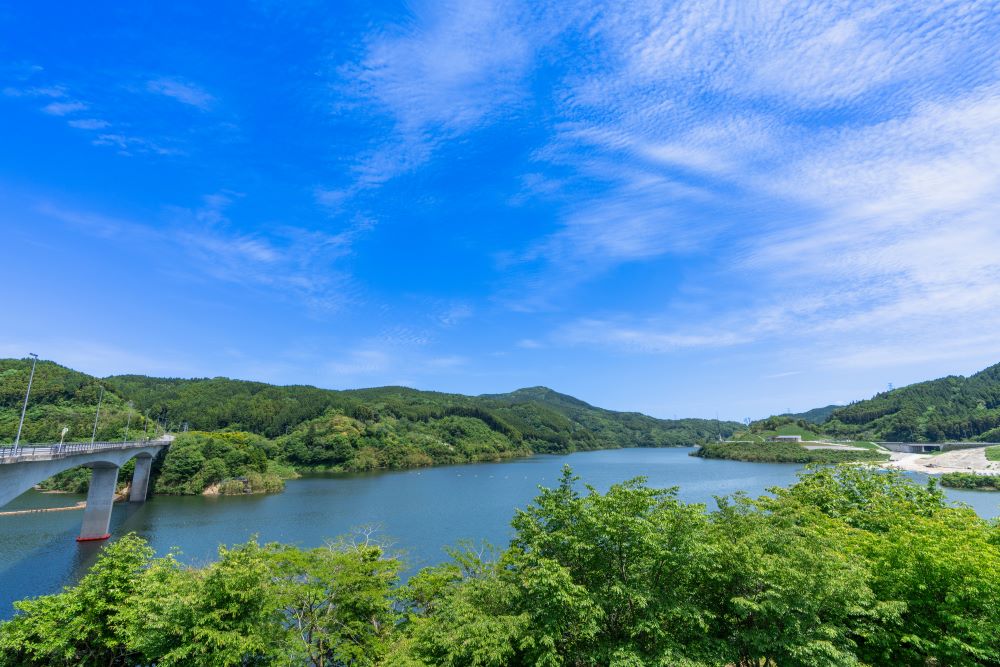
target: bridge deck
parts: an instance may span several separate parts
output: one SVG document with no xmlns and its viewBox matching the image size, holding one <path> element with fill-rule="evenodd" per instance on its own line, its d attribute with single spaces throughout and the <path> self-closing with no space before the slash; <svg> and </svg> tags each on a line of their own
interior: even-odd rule
<svg viewBox="0 0 1000 667">
<path fill-rule="evenodd" d="M 16 449 L 10 446 L 0 447 L 0 465 L 32 461 L 55 460 L 83 454 L 95 453 L 105 451 L 115 451 L 168 445 L 171 439 L 148 440 L 107 442 L 78 442 L 46 445 L 22 446 Z"/>
</svg>

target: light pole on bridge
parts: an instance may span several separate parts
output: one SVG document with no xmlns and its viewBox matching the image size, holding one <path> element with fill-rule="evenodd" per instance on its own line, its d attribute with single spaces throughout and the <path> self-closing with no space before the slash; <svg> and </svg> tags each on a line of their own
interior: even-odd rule
<svg viewBox="0 0 1000 667">
<path fill-rule="evenodd" d="M 14 456 L 18 454 L 20 439 L 21 435 L 31 388 L 35 371 L 35 366 L 37 362 L 38 355 L 34 353 L 28 353 L 33 358 L 32 365 L 25 397 L 16 437 L 13 449 Z"/>
<path fill-rule="evenodd" d="M 128 433 L 130 425 L 131 418 L 132 416 L 133 402 L 129 400 L 128 405 L 129 409 L 127 423 L 123 440 L 123 443 L 127 442 Z"/>
<path fill-rule="evenodd" d="M 91 444 L 93 445 L 95 441 L 98 424 L 99 417 L 101 404 L 103 399 L 104 389 L 102 384 L 97 409 L 95 416 L 95 420 L 92 435 Z"/>
</svg>

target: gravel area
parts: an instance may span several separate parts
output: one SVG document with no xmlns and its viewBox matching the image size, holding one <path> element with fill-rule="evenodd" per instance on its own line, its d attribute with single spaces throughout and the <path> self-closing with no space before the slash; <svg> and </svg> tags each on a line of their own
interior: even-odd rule
<svg viewBox="0 0 1000 667">
<path fill-rule="evenodd" d="M 933 455 L 905 453 L 892 453 L 890 461 L 884 465 L 887 467 L 930 474 L 941 474 L 951 472 L 959 472 L 1000 475 L 1000 462 L 990 462 L 985 455 L 985 447 L 959 450 Z"/>
</svg>

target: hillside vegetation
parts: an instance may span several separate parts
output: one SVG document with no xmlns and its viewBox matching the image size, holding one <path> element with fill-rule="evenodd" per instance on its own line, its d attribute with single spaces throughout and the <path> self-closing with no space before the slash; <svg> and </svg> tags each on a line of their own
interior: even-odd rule
<svg viewBox="0 0 1000 667">
<path fill-rule="evenodd" d="M 135 375 L 114 376 L 100 380 L 49 362 L 39 362 L 24 437 L 25 441 L 57 441 L 62 422 L 71 422 L 74 435 L 93 418 L 99 386 L 107 386 L 98 437 L 123 437 L 127 401 L 135 402 L 134 430 L 142 431 L 141 412 L 170 425 L 171 430 L 203 433 L 177 441 L 156 473 L 165 476 L 183 455 L 187 482 L 156 480 L 154 490 L 169 493 L 199 493 L 214 485 L 256 474 L 267 476 L 257 487 L 277 488 L 275 467 L 352 471 L 500 460 L 537 453 L 565 453 L 606 448 L 683 446 L 731 434 L 739 424 L 698 419 L 663 420 L 636 413 L 608 411 L 544 387 L 527 388 L 504 394 L 469 396 L 392 387 L 337 391 L 307 386 L 281 386 L 222 378 L 200 379 L 153 378 Z M 29 366 L 25 361 L 5 361 L 0 424 L 7 426 L 1 438 L 13 439 Z M 81 491 L 86 488 L 87 473 L 67 472 L 48 486 Z M 249 466 L 234 449 L 265 457 L 267 462 Z M 218 431 L 242 433 L 240 443 L 207 435 Z M 229 450 L 233 461 L 215 454 L 220 448 Z"/>
<path fill-rule="evenodd" d="M 832 413 L 843 406 L 832 404 L 820 408 L 816 408 L 800 413 L 784 413 L 779 417 L 788 417 L 797 420 L 801 420 L 815 424 L 820 424 L 828 420 Z"/>
<path fill-rule="evenodd" d="M 883 461 L 889 459 L 886 454 L 870 449 L 859 450 L 847 449 L 807 449 L 798 444 L 789 442 L 710 442 L 703 445 L 693 454 L 700 457 L 710 459 L 724 459 L 754 462 L 783 463 L 823 463 L 828 464 L 861 461 Z"/>
<path fill-rule="evenodd" d="M 1000 363 L 968 377 L 952 376 L 915 384 L 880 393 L 870 399 L 857 402 L 834 411 L 822 427 L 828 433 L 866 439 L 897 441 L 928 441 L 965 440 L 1000 441 Z"/>
<path fill-rule="evenodd" d="M 801 413 L 777 415 L 753 422 L 747 427 L 738 429 L 733 439 L 748 439 L 765 440 L 768 435 L 802 435 L 804 439 L 833 439 L 864 441 L 896 441 L 919 442 L 965 441 L 1000 442 L 1000 363 L 968 377 L 951 376 L 906 386 L 877 394 L 870 399 L 858 401 L 845 406 L 831 405 Z"/>
<path fill-rule="evenodd" d="M 309 429 L 307 422 L 314 421 L 314 429 L 322 430 L 337 416 L 350 417 L 353 429 L 381 422 L 381 429 L 413 434 L 415 442 L 423 442 L 427 429 L 416 427 L 454 416 L 476 420 L 508 440 L 505 447 L 537 452 L 562 452 L 609 447 L 689 445 L 704 437 L 731 434 L 738 424 L 699 419 L 661 420 L 637 413 L 625 413 L 601 409 L 541 386 L 504 394 L 472 396 L 390 387 L 338 391 L 306 386 L 281 386 L 223 378 L 201 379 L 168 379 L 129 375 L 108 377 L 107 382 L 121 395 L 135 401 L 136 405 L 175 424 L 185 423 L 192 429 L 207 431 L 225 429 L 242 430 L 273 438 Z M 368 434 L 378 439 L 379 433 Z"/>
<path fill-rule="evenodd" d="M 943 486 L 955 488 L 990 491 L 1000 491 L 1000 476 L 960 472 L 950 472 L 942 475 L 940 481 Z"/>
<path fill-rule="evenodd" d="M 22 434 L 22 443 L 59 441 L 62 428 L 67 427 L 66 441 L 89 441 L 92 435 L 102 382 L 98 379 L 51 362 L 39 361 L 36 368 Z M 0 443 L 9 443 L 14 441 L 32 364 L 26 360 L 0 359 Z M 96 440 L 114 440 L 123 438 L 128 420 L 127 399 L 104 382 L 106 389 L 101 405 Z M 141 434 L 146 427 L 142 411 L 137 408 L 133 413 L 131 421 L 131 436 Z M 154 425 L 150 422 L 149 428 L 153 431 Z"/>
</svg>

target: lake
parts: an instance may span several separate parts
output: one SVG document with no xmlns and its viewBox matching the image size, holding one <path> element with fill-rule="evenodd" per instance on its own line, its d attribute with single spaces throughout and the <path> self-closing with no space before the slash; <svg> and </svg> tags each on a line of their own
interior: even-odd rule
<svg viewBox="0 0 1000 667">
<path fill-rule="evenodd" d="M 213 561 L 218 545 L 242 542 L 256 534 L 261 541 L 278 541 L 310 547 L 366 526 L 377 526 L 382 537 L 403 553 L 409 571 L 446 559 L 443 547 L 467 539 L 505 545 L 511 536 L 509 523 L 516 508 L 526 506 L 537 493 L 537 487 L 555 485 L 563 465 L 570 465 L 583 482 L 603 491 L 613 484 L 642 474 L 653 487 L 679 486 L 681 500 L 714 505 L 713 496 L 743 491 L 757 496 L 770 487 L 792 484 L 801 466 L 794 464 L 769 464 L 703 459 L 689 456 L 690 448 L 608 450 L 553 456 L 538 456 L 501 463 L 464 465 L 364 474 L 310 476 L 288 482 L 284 493 L 266 496 L 194 497 L 155 496 L 143 504 L 116 504 L 111 524 L 114 537 L 133 531 L 147 539 L 160 555 L 179 547 L 185 562 L 196 564 Z M 0 618 L 10 617 L 14 600 L 57 591 L 83 574 L 102 548 L 100 543 L 76 544 L 82 514 L 79 510 L 0 517 Z M 1000 517 L 1000 495 L 948 489 L 949 498 L 971 504 L 982 517 Z M 73 505 L 81 496 L 45 494 L 31 491 L 6 506 L 2 510 Z"/>
</svg>

